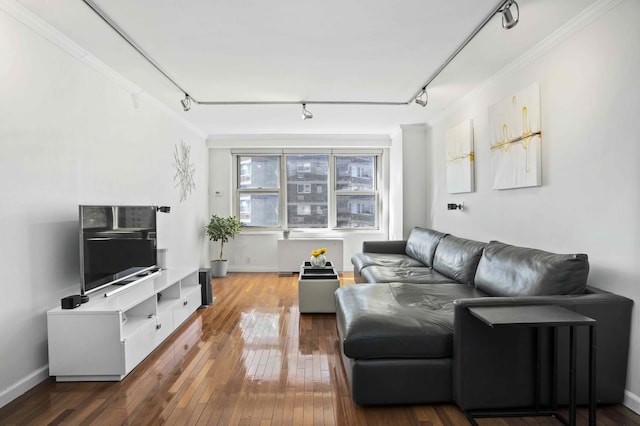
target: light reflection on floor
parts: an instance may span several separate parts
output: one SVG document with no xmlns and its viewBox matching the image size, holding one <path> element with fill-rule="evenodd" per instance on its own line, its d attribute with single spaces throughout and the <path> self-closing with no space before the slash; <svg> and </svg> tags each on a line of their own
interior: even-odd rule
<svg viewBox="0 0 640 426">
<path fill-rule="evenodd" d="M 329 358 L 327 354 L 320 353 L 319 336 L 309 333 L 309 326 L 304 324 L 311 321 L 310 317 L 300 316 L 297 306 L 293 306 L 285 313 L 263 311 L 253 308 L 241 313 L 238 325 L 243 343 L 242 358 L 244 365 L 245 377 L 256 382 L 269 382 L 282 383 L 290 386 L 311 383 L 316 385 L 323 384 L 329 390 Z M 281 348 L 285 348 L 284 357 Z"/>
</svg>

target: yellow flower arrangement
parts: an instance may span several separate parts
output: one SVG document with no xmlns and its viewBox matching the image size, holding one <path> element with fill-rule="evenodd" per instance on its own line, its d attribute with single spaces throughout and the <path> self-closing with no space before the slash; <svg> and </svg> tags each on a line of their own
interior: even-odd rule
<svg viewBox="0 0 640 426">
<path fill-rule="evenodd" d="M 311 255 L 315 257 L 317 257 L 321 255 L 323 255 L 327 252 L 327 248 L 320 248 L 318 249 L 314 249 L 316 250 L 311 251 Z"/>
</svg>

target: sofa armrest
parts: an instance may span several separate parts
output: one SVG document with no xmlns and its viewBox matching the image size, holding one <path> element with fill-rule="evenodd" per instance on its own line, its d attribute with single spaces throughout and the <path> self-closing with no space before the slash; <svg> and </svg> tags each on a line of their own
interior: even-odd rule
<svg viewBox="0 0 640 426">
<path fill-rule="evenodd" d="M 363 252 L 379 253 L 398 254 L 405 254 L 405 250 L 407 241 L 405 240 L 391 240 L 387 241 L 364 241 L 362 247 Z"/>
<path fill-rule="evenodd" d="M 630 331 L 632 300 L 624 297 L 589 287 L 586 294 L 574 295 L 512 297 L 488 297 L 473 299 L 458 299 L 454 303 L 453 382 L 454 401 L 464 410 L 471 410 L 533 406 L 535 399 L 535 355 L 536 339 L 535 330 L 530 328 L 491 328 L 473 316 L 467 308 L 479 306 L 512 306 L 542 304 L 552 304 L 566 308 L 597 320 L 596 387 L 597 403 L 621 403 L 624 399 Z M 569 334 L 566 326 L 558 329 L 556 352 L 558 360 L 558 403 L 568 403 L 568 356 Z M 577 332 L 578 338 L 578 403 L 587 403 L 588 327 L 579 327 Z M 551 334 L 548 329 L 542 329 L 542 403 L 550 403 L 549 367 L 552 359 L 551 346 Z"/>
</svg>

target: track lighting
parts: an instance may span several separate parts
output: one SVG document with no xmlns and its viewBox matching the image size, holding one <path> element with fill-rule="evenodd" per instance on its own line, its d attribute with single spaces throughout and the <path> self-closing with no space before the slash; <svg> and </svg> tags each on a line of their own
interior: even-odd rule
<svg viewBox="0 0 640 426">
<path fill-rule="evenodd" d="M 423 106 L 424 107 L 427 105 L 428 101 L 428 95 L 425 86 L 415 99 L 415 102 L 419 105 Z"/>
<path fill-rule="evenodd" d="M 515 0 L 508 0 L 499 11 L 502 15 L 502 25 L 504 29 L 510 29 L 516 26 L 519 21 L 519 7 Z M 511 5 L 515 5 L 515 11 L 516 13 L 514 18 L 511 9 Z"/>
<path fill-rule="evenodd" d="M 306 109 L 306 105 L 304 102 L 302 105 L 302 119 L 304 120 L 311 119 L 313 118 L 313 114 L 309 111 Z"/>
<path fill-rule="evenodd" d="M 191 108 L 191 99 L 188 94 L 185 94 L 185 98 L 180 101 L 185 112 L 189 111 Z"/>
<path fill-rule="evenodd" d="M 350 100 L 341 100 L 311 101 L 315 104 L 336 105 L 367 105 L 390 106 L 402 106 L 409 105 L 414 101 L 419 105 L 426 106 L 428 102 L 427 88 L 480 31 L 499 14 L 501 14 L 503 29 L 512 29 L 519 21 L 519 4 L 514 0 L 502 0 L 495 5 L 485 17 L 456 49 L 432 74 L 427 80 L 420 85 L 420 89 L 406 100 L 390 101 Z M 170 74 L 161 67 L 121 28 L 101 9 L 97 5 L 95 0 L 81 0 L 88 6 L 151 65 L 179 90 L 185 94 L 185 98 L 180 101 L 185 112 L 190 110 L 192 100 L 180 84 L 173 79 Z M 241 105 L 288 105 L 299 104 L 299 101 L 265 100 L 254 101 L 248 100 L 238 101 L 230 100 L 208 101 L 197 98 L 194 102 L 200 106 Z M 313 114 L 306 110 L 306 104 L 302 102 L 302 120 L 313 118 Z"/>
</svg>

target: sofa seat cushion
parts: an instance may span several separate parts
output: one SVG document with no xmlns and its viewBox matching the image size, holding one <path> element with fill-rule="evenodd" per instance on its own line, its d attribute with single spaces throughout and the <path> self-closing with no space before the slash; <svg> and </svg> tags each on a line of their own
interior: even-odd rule
<svg viewBox="0 0 640 426">
<path fill-rule="evenodd" d="M 439 273 L 432 268 L 424 267 L 406 267 L 384 266 L 368 266 L 361 271 L 361 275 L 370 283 L 408 282 L 410 283 L 425 284 L 457 283 L 457 282 Z"/>
<path fill-rule="evenodd" d="M 340 287 L 335 293 L 336 303 L 336 319 L 339 334 L 342 338 L 343 352 L 347 357 L 354 359 L 416 358 L 446 358 L 452 356 L 453 314 L 453 301 L 462 298 L 484 297 L 486 294 L 471 287 L 458 284 L 445 284 L 434 286 L 405 283 L 387 283 L 383 284 L 361 284 Z"/>
<path fill-rule="evenodd" d="M 359 273 L 366 267 L 371 266 L 382 266 L 407 267 L 421 267 L 426 266 L 418 260 L 411 257 L 405 254 L 381 253 L 365 252 L 352 255 L 351 262 Z"/>
<path fill-rule="evenodd" d="M 477 268 L 475 280 L 477 288 L 493 296 L 535 296 L 581 294 L 585 292 L 589 268 L 588 258 L 586 254 L 556 254 L 536 249 L 513 246 L 496 241 L 491 241 L 487 246 Z"/>
</svg>

